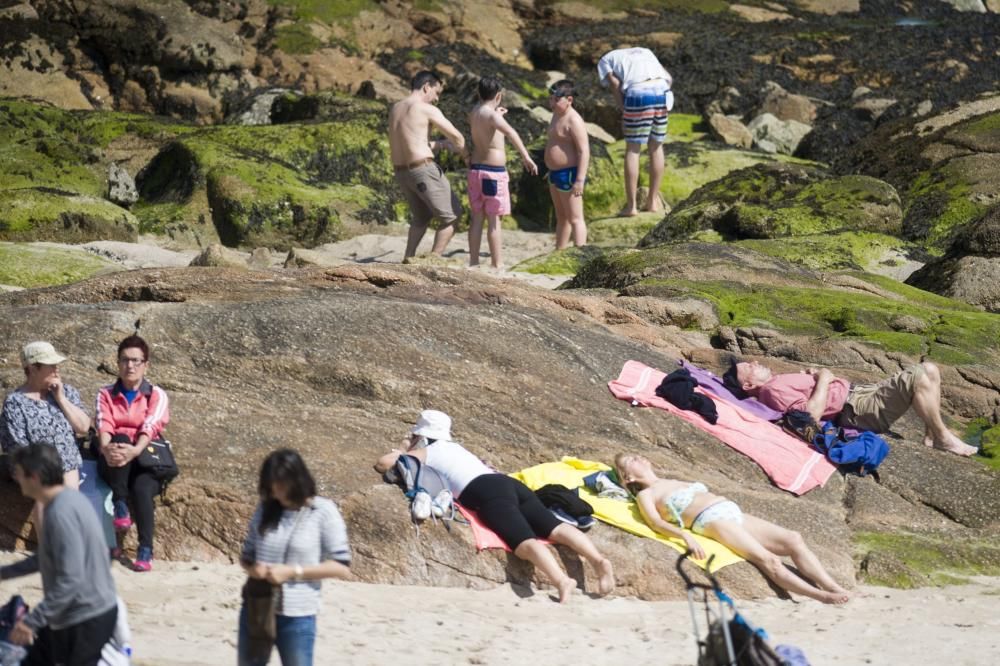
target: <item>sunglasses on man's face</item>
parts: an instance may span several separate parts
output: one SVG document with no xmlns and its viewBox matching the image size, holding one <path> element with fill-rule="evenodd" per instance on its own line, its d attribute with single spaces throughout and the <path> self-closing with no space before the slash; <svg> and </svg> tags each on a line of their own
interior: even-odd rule
<svg viewBox="0 0 1000 666">
<path fill-rule="evenodd" d="M 556 98 L 568 97 L 574 94 L 572 92 L 562 91 L 550 89 L 549 92 L 550 96 Z"/>
</svg>

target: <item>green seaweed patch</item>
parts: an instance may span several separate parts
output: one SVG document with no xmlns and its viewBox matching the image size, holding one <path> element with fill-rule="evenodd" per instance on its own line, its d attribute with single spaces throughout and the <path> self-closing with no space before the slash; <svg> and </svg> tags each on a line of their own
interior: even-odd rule
<svg viewBox="0 0 1000 666">
<path fill-rule="evenodd" d="M 890 235 L 867 232 L 843 232 L 776 239 L 753 239 L 734 241 L 735 245 L 748 248 L 765 255 L 783 259 L 814 270 L 876 270 L 879 263 L 888 253 L 908 253 L 913 245 Z M 713 231 L 720 240 L 721 235 Z M 709 239 L 698 236 L 703 240 Z"/>
<path fill-rule="evenodd" d="M 557 275 L 575 275 L 583 264 L 602 254 L 603 250 L 592 245 L 580 247 L 572 247 L 554 251 L 550 253 L 530 258 L 516 265 L 510 270 L 534 274 Z"/>
<path fill-rule="evenodd" d="M 962 576 L 983 575 L 997 575 L 1000 571 L 1000 549 L 993 540 L 951 535 L 922 534 L 906 532 L 883 533 L 879 532 L 857 532 L 853 537 L 856 553 L 861 563 L 861 577 L 869 584 L 906 589 L 918 587 L 928 584 L 935 585 L 952 584 Z M 865 564 L 874 556 L 882 555 L 903 565 L 896 571 L 873 572 Z"/>
<path fill-rule="evenodd" d="M 85 242 L 105 239 L 132 241 L 137 239 L 138 221 L 131 213 L 105 200 L 69 192 L 38 188 L 0 190 L 0 240 L 15 241 L 57 240 L 65 242 Z"/>
<path fill-rule="evenodd" d="M 268 4 L 272 6 L 293 8 L 296 16 L 302 19 L 318 19 L 328 23 L 338 22 L 343 23 L 351 21 L 363 11 L 380 11 L 380 4 L 375 0 L 337 0 L 333 2 L 326 0 L 268 0 Z"/>
<path fill-rule="evenodd" d="M 63 285 L 79 281 L 97 274 L 120 270 L 119 266 L 85 251 L 54 247 L 42 244 L 33 244 L 0 242 L 0 284 L 28 288 Z"/>
<path fill-rule="evenodd" d="M 534 101 L 543 101 L 547 99 L 549 93 L 547 89 L 542 87 L 536 86 L 524 79 L 518 81 L 518 86 L 522 94 Z"/>
<path fill-rule="evenodd" d="M 610 246 L 633 246 L 653 228 L 658 224 L 663 217 L 663 212 L 658 213 L 642 213 L 633 217 L 613 217 L 598 219 L 587 223 L 588 243 Z"/>
<path fill-rule="evenodd" d="M 323 46 L 323 42 L 314 35 L 308 23 L 303 21 L 281 26 L 275 30 L 274 42 L 275 46 L 286 53 L 293 54 L 311 54 Z"/>
<path fill-rule="evenodd" d="M 702 140 L 706 137 L 708 130 L 705 122 L 702 116 L 695 114 L 671 113 L 669 117 L 667 145 L 664 150 L 669 150 L 669 143 L 674 141 L 687 142 Z"/>
<path fill-rule="evenodd" d="M 648 10 L 670 10 L 709 14 L 719 13 L 727 10 L 729 3 L 722 0 L 579 0 L 584 4 L 594 7 L 604 12 L 627 11 L 635 9 Z"/>
<path fill-rule="evenodd" d="M 908 204 L 904 212 L 904 227 L 908 236 L 926 241 L 927 246 L 940 252 L 946 250 L 954 230 L 979 216 L 989 207 L 985 204 L 978 203 L 969 198 L 974 190 L 957 167 L 947 164 L 932 171 L 921 172 L 913 181 L 906 197 Z"/>
<path fill-rule="evenodd" d="M 713 304 L 722 324 L 733 326 L 765 326 L 793 334 L 831 338 L 850 338 L 891 351 L 902 352 L 912 356 L 926 354 L 929 358 L 952 365 L 980 363 L 985 356 L 992 356 L 1000 346 L 1000 318 L 992 314 L 969 310 L 967 306 L 946 300 L 947 308 L 933 307 L 904 300 L 887 299 L 876 295 L 812 286 L 805 282 L 796 286 L 739 283 L 723 280 L 696 281 L 665 277 L 670 273 L 662 269 L 671 263 L 670 247 L 661 246 L 648 250 L 607 253 L 588 262 L 580 268 L 571 286 L 619 289 L 638 287 L 646 294 L 666 297 L 687 296 L 699 298 Z M 892 323 L 903 314 L 928 322 L 926 329 L 919 333 L 896 331 Z M 890 282 L 887 278 L 856 273 L 880 285 Z"/>
</svg>

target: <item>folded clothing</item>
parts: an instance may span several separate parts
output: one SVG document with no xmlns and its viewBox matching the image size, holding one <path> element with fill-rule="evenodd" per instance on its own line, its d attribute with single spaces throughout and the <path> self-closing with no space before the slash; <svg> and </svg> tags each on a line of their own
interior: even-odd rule
<svg viewBox="0 0 1000 666">
<path fill-rule="evenodd" d="M 534 491 L 543 504 L 550 509 L 557 508 L 575 519 L 584 516 L 589 516 L 593 514 L 593 510 L 591 506 L 580 498 L 576 490 L 560 484 L 547 484 Z"/>
<path fill-rule="evenodd" d="M 681 409 L 696 412 L 712 425 L 718 421 L 718 414 L 714 403 L 710 397 L 694 391 L 699 383 L 686 368 L 681 367 L 666 376 L 655 390 L 655 394 Z"/>
</svg>

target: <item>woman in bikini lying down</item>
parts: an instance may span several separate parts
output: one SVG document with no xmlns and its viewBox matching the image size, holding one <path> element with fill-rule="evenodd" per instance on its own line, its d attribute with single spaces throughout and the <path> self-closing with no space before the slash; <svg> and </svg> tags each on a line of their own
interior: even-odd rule
<svg viewBox="0 0 1000 666">
<path fill-rule="evenodd" d="M 644 520 L 653 530 L 664 535 L 682 539 L 697 559 L 705 558 L 705 552 L 695 539 L 680 528 L 689 527 L 692 532 L 716 540 L 755 565 L 774 583 L 785 590 L 803 595 L 825 603 L 838 604 L 848 601 L 850 594 L 834 580 L 807 546 L 799 533 L 742 512 L 734 502 L 709 492 L 705 485 L 699 482 L 691 483 L 674 479 L 661 479 L 655 473 L 649 460 L 636 454 L 619 454 L 614 461 L 619 478 L 634 493 Z M 803 577 L 797 575 L 784 565 L 780 556 L 789 556 Z"/>
</svg>

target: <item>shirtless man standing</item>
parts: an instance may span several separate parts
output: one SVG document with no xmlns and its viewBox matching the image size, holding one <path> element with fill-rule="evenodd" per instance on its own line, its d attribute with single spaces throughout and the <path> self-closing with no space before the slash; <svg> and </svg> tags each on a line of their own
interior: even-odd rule
<svg viewBox="0 0 1000 666">
<path fill-rule="evenodd" d="M 583 208 L 583 192 L 590 159 L 589 140 L 583 119 L 572 106 L 575 94 L 574 83 L 569 80 L 559 80 L 550 87 L 549 101 L 553 116 L 550 122 L 545 150 L 545 163 L 549 170 L 549 190 L 556 212 L 556 250 L 568 247 L 571 234 L 575 247 L 586 245 L 587 233 Z"/>
<path fill-rule="evenodd" d="M 388 124 L 388 137 L 396 181 L 410 206 L 412 219 L 410 224 L 404 261 L 413 256 L 431 220 L 436 217 L 444 224 L 436 230 L 432 252 L 441 256 L 455 231 L 455 224 L 464 211 L 439 165 L 434 162 L 434 154 L 442 148 L 461 154 L 468 161 L 464 138 L 435 105 L 443 88 L 441 80 L 432 72 L 424 70 L 417 73 L 411 81 L 411 93 L 391 108 Z M 429 142 L 430 125 L 437 128 L 447 138 Z"/>
<path fill-rule="evenodd" d="M 518 134 L 503 118 L 507 111 L 502 105 L 502 84 L 495 77 L 484 77 L 478 84 L 479 102 L 469 115 L 473 146 L 472 161 L 468 174 L 468 190 L 471 214 L 469 237 L 470 267 L 478 266 L 484 217 L 489 221 L 487 236 L 492 268 L 502 269 L 501 242 L 501 217 L 512 212 L 509 189 L 509 176 L 506 169 L 505 137 L 509 139 L 521 157 L 525 170 L 532 175 L 536 175 L 538 170 Z"/>
</svg>

